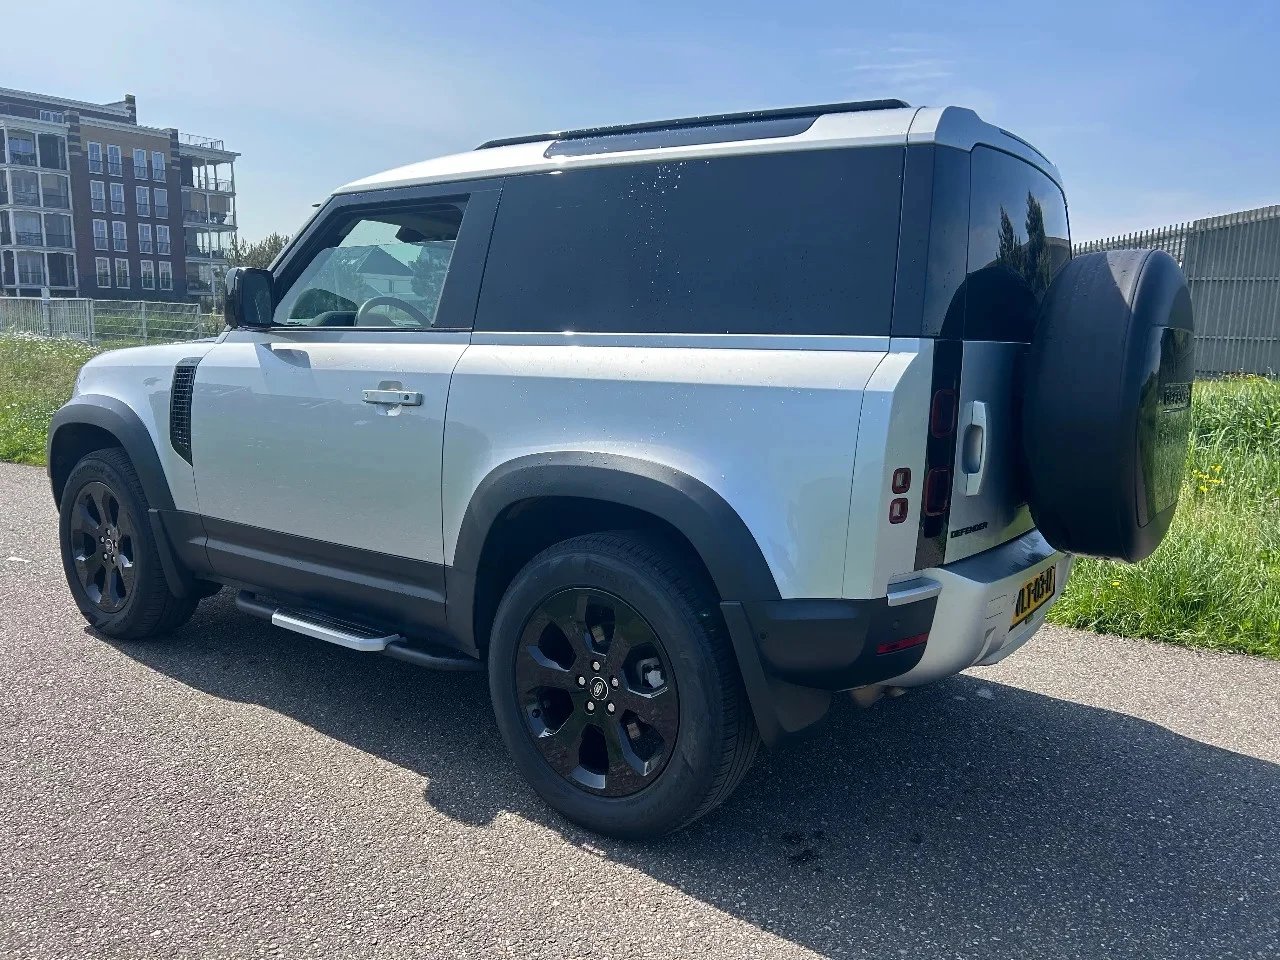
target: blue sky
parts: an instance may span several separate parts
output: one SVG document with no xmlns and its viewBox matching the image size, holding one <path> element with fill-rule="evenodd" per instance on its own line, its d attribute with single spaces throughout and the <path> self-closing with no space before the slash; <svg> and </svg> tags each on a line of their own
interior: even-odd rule
<svg viewBox="0 0 1280 960">
<path fill-rule="evenodd" d="M 60 2 L 55 29 L 65 47 L 55 59 L 41 43 L 7 45 L 0 85 L 104 102 L 135 93 L 143 123 L 220 137 L 244 155 L 236 166 L 242 234 L 252 239 L 274 230 L 291 233 L 332 187 L 387 167 L 462 149 L 492 137 L 566 127 L 815 102 L 897 96 L 916 104 L 960 103 L 1033 142 L 1064 172 L 1076 240 L 1280 201 L 1280 4 L 1255 0 L 1231 4 L 1095 2 L 1065 4 L 784 2 L 686 3 L 439 3 L 423 0 L 331 4 L 292 2 L 157 4 Z"/>
</svg>

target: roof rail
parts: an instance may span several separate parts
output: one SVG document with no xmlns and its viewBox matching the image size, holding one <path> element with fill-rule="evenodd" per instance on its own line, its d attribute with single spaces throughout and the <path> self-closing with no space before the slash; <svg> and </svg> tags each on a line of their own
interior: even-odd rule
<svg viewBox="0 0 1280 960">
<path fill-rule="evenodd" d="M 719 124 L 799 117 L 815 117 L 822 114 L 905 108 L 911 105 L 900 99 L 880 99 L 864 101 L 833 103 L 701 116 L 550 132 L 489 140 L 479 145 L 475 150 L 552 140 L 581 139 L 593 137 L 705 126 Z"/>
</svg>

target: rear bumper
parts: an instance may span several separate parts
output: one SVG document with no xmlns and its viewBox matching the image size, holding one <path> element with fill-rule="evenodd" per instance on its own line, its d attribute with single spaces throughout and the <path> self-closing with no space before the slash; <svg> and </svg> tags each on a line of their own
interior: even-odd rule
<svg viewBox="0 0 1280 960">
<path fill-rule="evenodd" d="M 1014 652 L 1040 628 L 1051 605 L 1063 594 L 1073 559 L 1051 547 L 1036 529 L 998 547 L 947 566 L 921 571 L 920 575 L 938 582 L 942 587 L 929 640 L 918 663 L 889 682 L 896 686 L 917 686 L 931 683 L 976 665 L 990 665 Z M 1014 607 L 1022 584 L 1050 566 L 1057 566 L 1054 596 L 1028 619 L 1013 628 Z"/>
<path fill-rule="evenodd" d="M 1007 543 L 966 560 L 922 571 L 887 597 L 871 600 L 793 599 L 757 603 L 727 602 L 721 605 L 761 734 L 770 744 L 811 724 L 827 711 L 833 692 L 872 685 L 919 686 L 955 674 L 973 665 L 993 663 L 1017 649 L 1042 625 L 1051 600 L 1025 621 L 1011 629 L 1014 605 L 1023 582 L 1050 566 L 1057 566 L 1055 598 L 1062 593 L 1072 558 L 1054 550 L 1035 529 Z M 926 634 L 927 642 L 896 648 L 904 641 Z"/>
</svg>

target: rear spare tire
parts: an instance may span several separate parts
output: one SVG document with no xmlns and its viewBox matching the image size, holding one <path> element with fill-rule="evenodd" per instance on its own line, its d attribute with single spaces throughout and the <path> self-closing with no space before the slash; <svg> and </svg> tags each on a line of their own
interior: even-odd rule
<svg viewBox="0 0 1280 960">
<path fill-rule="evenodd" d="M 1151 554 L 1162 540 L 1173 517 L 1184 472 L 1191 417 L 1191 387 L 1194 374 L 1191 301 L 1185 278 L 1173 258 L 1159 250 L 1102 251 L 1075 257 L 1057 274 L 1041 305 L 1025 378 L 1022 427 L 1029 506 L 1042 535 L 1058 550 L 1137 562 Z"/>
</svg>

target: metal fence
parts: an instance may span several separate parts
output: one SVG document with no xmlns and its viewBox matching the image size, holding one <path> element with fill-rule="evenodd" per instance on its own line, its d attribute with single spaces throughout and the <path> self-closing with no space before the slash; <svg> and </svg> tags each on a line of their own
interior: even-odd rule
<svg viewBox="0 0 1280 960">
<path fill-rule="evenodd" d="M 130 344 L 184 341 L 215 335 L 224 327 L 221 316 L 200 312 L 198 304 L 143 301 L 123 301 L 59 298 L 52 299 L 0 297 L 0 334 L 22 334 L 73 339 L 93 344 Z"/>
<path fill-rule="evenodd" d="M 1078 244 L 1075 253 L 1128 248 L 1153 248 L 1165 250 L 1178 261 L 1188 279 L 1195 315 L 1195 362 L 1198 375 L 1213 376 L 1236 373 L 1249 373 L 1272 377 L 1280 376 L 1280 204 Z"/>
</svg>

